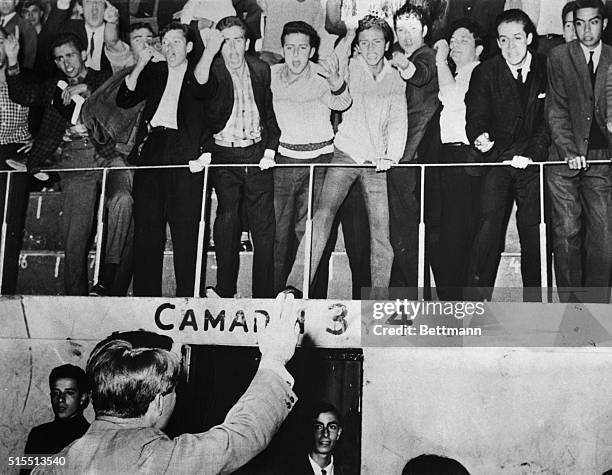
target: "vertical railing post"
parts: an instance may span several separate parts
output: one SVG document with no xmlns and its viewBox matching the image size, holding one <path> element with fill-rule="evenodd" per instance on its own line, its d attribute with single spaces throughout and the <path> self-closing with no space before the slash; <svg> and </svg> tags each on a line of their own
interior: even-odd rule
<svg viewBox="0 0 612 475">
<path fill-rule="evenodd" d="M 425 196 L 425 166 L 420 164 L 420 217 L 418 237 L 418 300 L 424 300 L 425 275 Z"/>
<path fill-rule="evenodd" d="M 314 169 L 315 165 L 311 164 L 309 167 L 309 177 L 308 200 L 308 204 L 307 215 L 304 238 L 306 244 L 305 249 L 303 283 L 303 298 L 308 300 L 309 296 L 310 275 L 311 267 L 312 239 L 312 216 L 313 200 L 314 178 Z"/>
<path fill-rule="evenodd" d="M 96 237 L 96 249 L 93 280 L 95 285 L 99 279 L 101 260 L 104 228 L 104 211 L 106 195 L 106 188 L 108 172 L 107 167 L 103 171 L 100 200 L 98 209 Z"/>
<path fill-rule="evenodd" d="M 206 220 L 206 215 L 205 211 L 206 207 L 206 201 L 207 187 L 209 175 L 209 165 L 204 166 L 204 176 L 202 194 L 202 200 L 200 214 L 200 219 L 198 232 L 197 249 L 196 261 L 193 296 L 198 297 L 200 296 L 201 274 L 201 269 L 203 261 Z"/>
<path fill-rule="evenodd" d="M 0 295 L 2 295 L 2 287 L 4 275 L 4 267 L 6 247 L 7 225 L 7 216 L 9 204 L 10 188 L 11 184 L 12 172 L 8 172 L 6 180 L 6 187 L 4 200 L 2 225 L 0 239 Z"/>
<path fill-rule="evenodd" d="M 545 195 L 544 188 L 544 163 L 539 163 L 539 189 L 540 211 L 540 222 L 539 226 L 540 246 L 541 287 L 542 299 L 543 304 L 548 302 L 548 289 L 549 285 L 548 278 L 547 253 L 547 231 L 545 219 L 545 208 L 544 199 Z"/>
</svg>

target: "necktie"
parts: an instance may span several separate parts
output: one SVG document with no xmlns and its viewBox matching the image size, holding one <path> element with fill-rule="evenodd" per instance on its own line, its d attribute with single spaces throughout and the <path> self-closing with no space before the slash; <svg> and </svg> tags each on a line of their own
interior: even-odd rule
<svg viewBox="0 0 612 475">
<path fill-rule="evenodd" d="M 522 85 L 524 82 L 523 76 L 522 73 L 522 68 L 518 68 L 517 71 L 517 78 L 516 78 L 518 82 Z"/>
<path fill-rule="evenodd" d="M 321 473 L 322 475 L 326 475 L 326 473 L 327 473 L 325 469 L 321 469 Z"/>
<path fill-rule="evenodd" d="M 95 48 L 94 41 L 94 37 L 95 33 L 93 32 L 92 32 L 90 40 L 89 49 L 88 55 L 90 59 L 93 59 L 93 56 Z"/>
<path fill-rule="evenodd" d="M 589 55 L 588 67 L 591 79 L 592 84 L 594 87 L 595 81 L 595 71 L 593 58 L 594 52 L 590 50 Z"/>
<path fill-rule="evenodd" d="M 6 20 L 5 17 L 2 17 L 0 21 L 0 26 L 4 27 L 5 25 Z"/>
</svg>

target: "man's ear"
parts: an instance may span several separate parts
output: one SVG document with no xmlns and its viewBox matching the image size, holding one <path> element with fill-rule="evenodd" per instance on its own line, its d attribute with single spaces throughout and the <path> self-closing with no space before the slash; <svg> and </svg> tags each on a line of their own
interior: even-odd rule
<svg viewBox="0 0 612 475">
<path fill-rule="evenodd" d="M 87 51 L 83 50 L 82 52 L 81 50 L 81 57 L 84 63 L 85 62 L 87 61 L 88 54 Z"/>
<path fill-rule="evenodd" d="M 189 53 L 192 51 L 193 47 L 193 42 L 187 42 L 186 47 L 186 52 Z"/>
<path fill-rule="evenodd" d="M 314 56 L 315 52 L 315 48 L 313 48 L 311 47 L 309 55 L 309 59 L 310 59 Z"/>
<path fill-rule="evenodd" d="M 607 26 L 608 22 L 608 19 L 606 18 L 604 18 L 603 23 L 603 29 L 605 30 Z"/>
<path fill-rule="evenodd" d="M 79 404 L 82 409 L 84 409 L 88 406 L 89 402 L 89 393 L 85 392 L 80 395 Z"/>
<path fill-rule="evenodd" d="M 428 29 L 427 25 L 423 25 L 422 32 L 422 36 L 424 40 L 425 38 L 426 37 L 428 33 Z"/>
<path fill-rule="evenodd" d="M 337 439 L 340 439 L 340 437 L 342 433 L 342 428 L 340 427 L 338 431 L 338 434 Z"/>
<path fill-rule="evenodd" d="M 527 44 L 528 46 L 532 44 L 533 38 L 533 33 L 529 33 L 527 36 L 526 41 L 527 39 Z"/>
<path fill-rule="evenodd" d="M 482 45 L 478 45 L 476 48 L 476 55 L 477 59 L 480 59 L 480 57 L 484 50 L 484 46 Z"/>
</svg>

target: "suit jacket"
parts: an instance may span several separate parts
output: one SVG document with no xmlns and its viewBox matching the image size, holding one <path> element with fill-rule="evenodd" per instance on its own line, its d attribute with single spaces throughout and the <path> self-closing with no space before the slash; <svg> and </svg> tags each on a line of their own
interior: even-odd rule
<svg viewBox="0 0 612 475">
<path fill-rule="evenodd" d="M 44 58 L 38 58 L 37 62 L 44 61 L 53 62 L 50 49 L 51 44 L 59 34 L 66 33 L 71 33 L 78 37 L 82 43 L 84 49 L 87 50 L 89 41 L 85 27 L 85 22 L 81 19 L 70 19 L 71 9 L 61 10 L 54 6 L 51 10 L 40 35 L 40 46 L 43 50 Z M 100 63 L 102 71 L 111 71 L 111 65 L 103 50 Z"/>
<path fill-rule="evenodd" d="M 216 57 L 212 64 L 208 83 L 200 85 L 194 80 L 195 87 L 194 92 L 198 97 L 206 100 L 206 114 L 207 120 L 211 127 L 213 135 L 220 132 L 225 126 L 230 118 L 234 102 L 234 91 L 232 79 L 230 73 L 221 57 Z M 255 57 L 245 55 L 246 63 L 249 69 L 254 97 L 259 113 L 262 138 L 262 142 L 266 149 L 277 150 L 280 136 L 280 132 L 273 109 L 272 93 L 270 88 L 271 76 L 269 65 Z"/>
<path fill-rule="evenodd" d="M 32 473 L 64 474 L 87 473 L 174 474 L 212 474 L 233 472 L 250 460 L 267 446 L 293 407 L 297 398 L 286 382 L 274 371 L 267 369 L 259 369 L 246 392 L 228 413 L 223 423 L 205 432 L 197 434 L 186 433 L 171 440 L 159 429 L 130 426 L 129 421 L 122 422 L 96 419 L 86 434 L 62 451 L 58 456 L 65 456 L 65 466 L 40 466 Z"/>
<path fill-rule="evenodd" d="M 484 132 L 488 132 L 491 140 L 495 142 L 494 147 L 482 157 L 484 161 L 499 162 L 512 159 L 515 154 L 529 157 L 536 161 L 545 161 L 547 157 L 550 140 L 545 121 L 544 106 L 546 90 L 546 57 L 532 52 L 529 90 L 525 110 L 522 105 L 517 84 L 504 58 L 498 55 L 482 63 L 474 69 L 466 97 L 466 134 L 471 143 Z"/>
<path fill-rule="evenodd" d="M 161 154 L 154 156 L 150 154 L 146 154 L 138 158 L 137 164 L 145 165 L 168 164 L 185 164 L 199 156 L 202 142 L 207 133 L 207 128 L 204 115 L 204 108 L 202 102 L 196 99 L 193 94 L 193 83 L 195 79 L 193 75 L 193 65 L 189 63 L 180 91 L 177 112 L 177 119 L 179 147 L 173 157 L 165 157 L 172 159 L 163 164 Z M 129 161 L 137 161 L 136 153 L 148 134 L 148 126 L 158 107 L 164 92 L 168 78 L 168 66 L 166 62 L 148 63 L 139 77 L 135 91 L 130 91 L 123 80 L 117 93 L 116 104 L 120 107 L 126 109 L 134 107 L 140 102 L 145 101 L 144 107 L 136 136 L 134 149 Z"/>
<path fill-rule="evenodd" d="M 32 170 L 39 169 L 52 158 L 54 153 L 60 144 L 64 133 L 69 123 L 52 104 L 52 100 L 56 87 L 57 79 L 50 79 L 41 84 L 26 81 L 23 76 L 25 74 L 21 73 L 13 76 L 7 74 L 7 83 L 11 100 L 19 104 L 26 106 L 43 108 L 43 115 L 40 129 L 35 138 L 33 146 L 28 155 L 28 168 Z M 107 72 L 100 72 L 88 69 L 84 82 L 88 85 L 92 92 L 102 85 L 109 76 Z M 98 153 L 102 158 L 113 159 L 116 155 L 114 141 L 103 144 L 99 144 L 94 141 Z"/>
<path fill-rule="evenodd" d="M 408 131 L 406 144 L 401 162 L 413 161 L 422 140 L 432 120 L 441 106 L 438 96 L 439 90 L 436 65 L 435 64 L 435 51 L 427 45 L 423 45 L 412 54 L 410 58 L 416 68 L 415 74 L 407 81 L 406 90 L 408 113 Z"/>
<path fill-rule="evenodd" d="M 19 56 L 19 62 L 22 67 L 29 69 L 33 69 L 35 64 L 38 40 L 36 31 L 29 21 L 23 19 L 18 13 L 12 17 L 5 26 L 6 31 L 10 34 L 14 34 L 17 26 L 19 30 L 20 49 Z"/>
<path fill-rule="evenodd" d="M 299 457 L 289 458 L 283 461 L 282 466 L 273 471 L 274 475 L 314 475 L 314 472 L 308 458 L 308 454 L 303 454 Z M 340 458 L 334 455 L 334 475 L 359 475 L 359 470 L 351 465 L 343 462 L 342 458 Z"/>
<path fill-rule="evenodd" d="M 595 86 L 593 90 L 586 60 L 579 42 L 575 40 L 568 44 L 558 46 L 549 53 L 548 68 L 548 90 L 546 104 L 546 112 L 551 132 L 553 145 L 551 151 L 550 160 L 564 160 L 568 157 L 587 155 L 591 124 L 594 119 L 605 137 L 609 137 L 606 127 L 606 75 L 609 67 L 612 63 L 612 47 L 603 43 L 600 60 L 597 68 Z M 580 170 L 571 170 L 567 167 L 552 167 L 554 172 L 569 176 L 577 174 Z M 608 149 L 612 151 L 609 144 Z"/>
</svg>

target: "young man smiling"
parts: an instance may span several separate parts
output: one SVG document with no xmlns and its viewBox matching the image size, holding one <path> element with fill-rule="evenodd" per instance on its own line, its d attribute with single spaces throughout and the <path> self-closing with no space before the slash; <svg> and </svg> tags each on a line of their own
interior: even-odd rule
<svg viewBox="0 0 612 475">
<path fill-rule="evenodd" d="M 525 12 L 513 8 L 499 15 L 496 24 L 501 54 L 483 63 L 474 69 L 466 99 L 466 136 L 482 155 L 482 161 L 507 162 L 511 167 L 490 167 L 483 176 L 480 200 L 480 221 L 472 249 L 468 274 L 469 286 L 481 289 L 473 297 L 490 301 L 503 246 L 504 233 L 514 200 L 517 205 L 517 221 L 521 250 L 521 272 L 524 286 L 523 299 L 529 301 L 541 300 L 541 289 L 539 239 L 539 187 L 537 167 L 527 167 L 532 162 L 546 160 L 550 141 L 544 117 L 544 100 L 546 93 L 546 58 L 528 49 L 534 38 L 535 27 Z"/>
<path fill-rule="evenodd" d="M 344 80 L 340 77 L 338 59 L 335 55 L 316 64 L 311 61 L 316 52 L 319 37 L 313 27 L 301 20 L 285 24 L 281 40 L 285 62 L 271 67 L 271 85 L 275 113 L 281 132 L 278 154 L 275 161 L 280 164 L 296 164 L 329 163 L 333 155 L 333 144 L 334 134 L 330 120 L 330 110 L 343 111 L 351 105 L 351 98 Z M 293 260 L 292 252 L 294 240 L 300 241 L 304 235 L 308 207 L 309 167 L 302 168 L 275 168 L 274 173 L 274 201 L 276 221 L 275 248 L 275 291 L 284 289 L 288 272 Z M 314 203 L 319 195 L 326 170 L 318 167 L 315 171 L 314 190 Z"/>
</svg>

